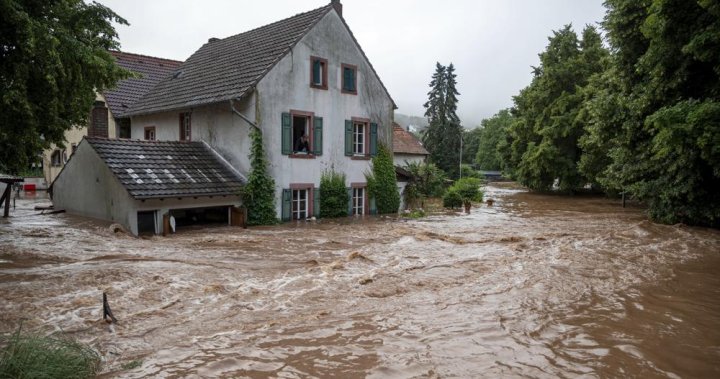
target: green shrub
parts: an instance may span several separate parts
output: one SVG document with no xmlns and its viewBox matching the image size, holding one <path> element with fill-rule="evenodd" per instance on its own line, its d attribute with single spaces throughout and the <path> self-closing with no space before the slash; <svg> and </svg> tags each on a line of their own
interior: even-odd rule
<svg viewBox="0 0 720 379">
<path fill-rule="evenodd" d="M 323 173 L 321 177 L 320 186 L 320 217 L 324 218 L 343 217 L 348 215 L 348 208 L 349 198 L 345 183 L 347 179 L 345 175 L 331 170 Z"/>
<path fill-rule="evenodd" d="M 454 209 L 463 205 L 463 201 L 460 195 L 457 190 L 451 187 L 452 188 L 448 189 L 443 197 L 443 207 Z"/>
<path fill-rule="evenodd" d="M 247 209 L 248 225 L 269 225 L 276 224 L 278 221 L 276 216 L 274 191 L 275 185 L 274 181 L 267 171 L 267 160 L 264 152 L 262 135 L 257 129 L 253 128 L 250 134 L 252 142 L 250 155 L 251 167 L 251 171 L 246 185 L 243 190 L 242 194 L 243 204 Z"/>
<path fill-rule="evenodd" d="M 477 178 L 469 177 L 460 179 L 453 184 L 450 189 L 456 191 L 464 203 L 465 202 L 480 202 L 483 198 L 483 194 L 480 188 L 482 181 Z"/>
<path fill-rule="evenodd" d="M 96 376 L 100 365 L 100 357 L 93 349 L 72 339 L 60 336 L 42 336 L 30 334 L 22 334 L 19 330 L 7 340 L 4 347 L 0 352 L 0 378 L 91 378 Z"/>
<path fill-rule="evenodd" d="M 404 168 L 412 175 L 412 179 L 405 189 L 406 203 L 412 205 L 418 200 L 422 200 L 429 197 L 437 197 L 442 196 L 445 190 L 444 186 L 446 174 L 434 164 L 430 163 L 425 163 L 411 162 L 406 164 Z"/>
<path fill-rule="evenodd" d="M 378 214 L 389 214 L 398 212 L 400 205 L 400 196 L 397 187 L 396 174 L 392 154 L 384 145 L 378 146 L 378 154 L 372 158 L 372 173 L 366 173 L 369 195 L 375 198 L 375 199 Z"/>
</svg>

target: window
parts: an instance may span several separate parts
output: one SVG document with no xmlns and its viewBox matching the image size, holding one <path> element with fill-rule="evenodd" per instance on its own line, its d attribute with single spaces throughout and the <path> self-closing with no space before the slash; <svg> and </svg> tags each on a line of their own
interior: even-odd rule
<svg viewBox="0 0 720 379">
<path fill-rule="evenodd" d="M 315 188 L 313 183 L 292 183 L 289 188 L 283 189 L 281 201 L 281 217 L 283 221 L 298 220 L 303 220 L 314 216 L 318 216 L 320 212 L 320 200 L 319 188 Z"/>
<path fill-rule="evenodd" d="M 63 163 L 63 153 L 61 150 L 57 149 L 52 153 L 51 158 L 51 166 L 58 167 L 62 165 Z"/>
<path fill-rule="evenodd" d="M 345 156 L 356 157 L 353 159 L 366 159 L 377 154 L 378 125 L 365 118 L 357 118 L 353 117 L 352 120 L 345 120 Z"/>
<path fill-rule="evenodd" d="M 118 138 L 125 139 L 130 139 L 131 137 L 131 123 L 129 118 L 118 118 L 120 119 L 115 119 L 118 131 Z"/>
<path fill-rule="evenodd" d="M 327 60 L 322 58 L 316 57 L 311 57 L 311 79 L 310 86 L 314 88 L 323 89 L 328 90 L 327 79 L 328 65 Z"/>
<path fill-rule="evenodd" d="M 144 132 L 144 136 L 145 140 L 154 140 L 156 139 L 156 135 L 155 128 L 154 126 L 150 127 L 145 127 Z"/>
<path fill-rule="evenodd" d="M 366 129 L 366 124 L 362 122 L 353 122 L 353 155 L 365 155 L 366 137 L 365 139 Z"/>
<path fill-rule="evenodd" d="M 317 155 L 322 155 L 323 144 L 323 137 L 322 133 L 323 125 L 323 118 L 314 116 L 313 112 L 306 112 L 293 110 L 289 113 L 282 113 L 282 142 L 281 144 L 282 154 L 289 155 L 294 158 L 313 158 Z"/>
<path fill-rule="evenodd" d="M 352 188 L 352 215 L 361 215 L 365 214 L 365 188 L 360 187 Z"/>
<path fill-rule="evenodd" d="M 309 198 L 308 189 L 292 189 L 292 220 L 300 220 L 308 218 L 308 208 Z"/>
<path fill-rule="evenodd" d="M 180 114 L 180 141 L 191 141 L 191 112 L 184 112 Z"/>
<path fill-rule="evenodd" d="M 357 94 L 357 89 L 356 85 L 357 79 L 357 67 L 353 65 L 342 64 L 342 93 Z"/>
</svg>

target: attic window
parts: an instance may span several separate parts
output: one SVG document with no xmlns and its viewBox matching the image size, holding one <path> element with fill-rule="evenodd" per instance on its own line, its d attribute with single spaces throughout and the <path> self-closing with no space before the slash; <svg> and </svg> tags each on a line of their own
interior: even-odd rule
<svg viewBox="0 0 720 379">
<path fill-rule="evenodd" d="M 181 71 L 177 71 L 173 74 L 172 78 L 175 79 L 176 79 L 182 76 L 183 72 Z"/>
<path fill-rule="evenodd" d="M 328 61 L 325 59 L 311 56 L 310 59 L 311 72 L 310 75 L 311 80 L 310 85 L 313 88 L 315 88 L 327 90 L 328 88 Z"/>
<path fill-rule="evenodd" d="M 357 94 L 357 66 L 345 64 L 341 64 L 342 74 L 342 93 L 351 94 Z"/>
</svg>

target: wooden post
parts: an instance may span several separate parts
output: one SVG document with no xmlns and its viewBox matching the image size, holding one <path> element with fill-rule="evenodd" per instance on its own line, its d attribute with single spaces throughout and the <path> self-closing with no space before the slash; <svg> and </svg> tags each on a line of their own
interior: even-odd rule
<svg viewBox="0 0 720 379">
<path fill-rule="evenodd" d="M 626 206 L 626 200 L 625 193 L 623 190 L 622 195 L 622 207 L 625 208 Z"/>
<path fill-rule="evenodd" d="M 3 199 L 5 203 L 4 206 L 3 217 L 5 218 L 9 217 L 9 211 L 11 192 L 11 187 L 10 183 L 6 183 L 6 187 L 2 196 L 2 198 L 0 198 L 0 203 L 1 205 Z"/>
<path fill-rule="evenodd" d="M 163 231 L 162 235 L 165 236 L 171 233 L 170 222 L 170 216 L 169 212 L 163 215 Z"/>
<path fill-rule="evenodd" d="M 117 320 L 113 315 L 108 302 L 106 293 L 104 291 L 103 294 L 103 319 L 108 323 L 117 323 Z"/>
</svg>

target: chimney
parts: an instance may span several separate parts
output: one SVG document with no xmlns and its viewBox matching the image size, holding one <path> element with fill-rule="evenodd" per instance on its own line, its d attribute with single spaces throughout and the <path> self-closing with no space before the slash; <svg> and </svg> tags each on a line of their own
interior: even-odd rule
<svg viewBox="0 0 720 379">
<path fill-rule="evenodd" d="M 343 7 L 340 1 L 341 0 L 331 0 L 331 4 L 338 14 L 338 15 L 342 17 L 342 9 Z"/>
<path fill-rule="evenodd" d="M 219 41 L 219 38 L 212 37 L 208 39 L 208 43 L 210 43 L 214 42 Z"/>
</svg>

